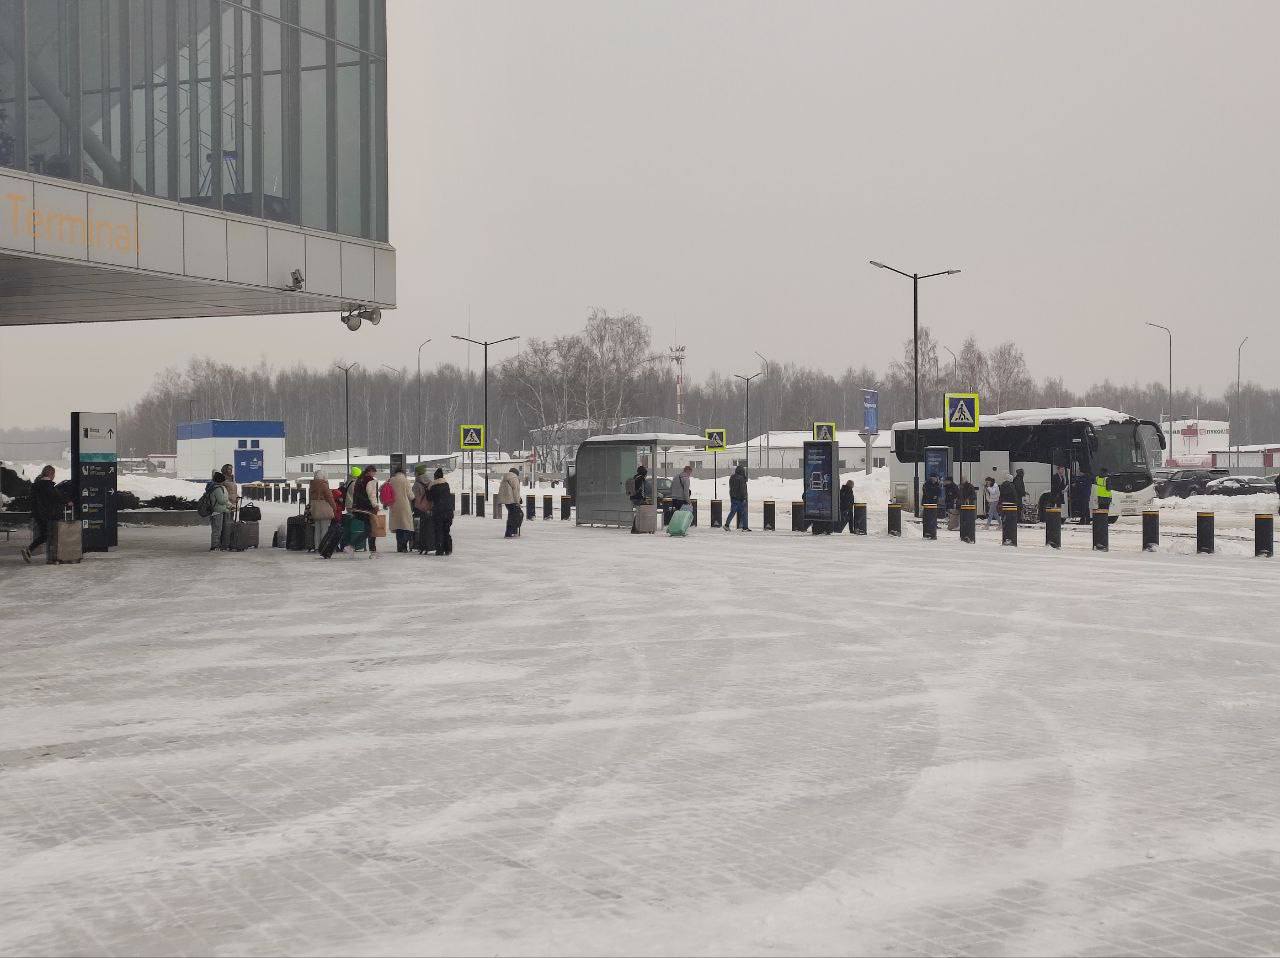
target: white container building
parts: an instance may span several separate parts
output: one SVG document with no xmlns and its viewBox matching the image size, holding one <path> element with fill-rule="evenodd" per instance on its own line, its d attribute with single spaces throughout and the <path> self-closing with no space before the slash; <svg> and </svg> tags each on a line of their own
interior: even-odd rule
<svg viewBox="0 0 1280 958">
<path fill-rule="evenodd" d="M 205 420 L 179 424 L 177 432 L 177 478 L 207 481 L 212 473 L 228 463 L 234 465 L 235 479 L 238 483 L 266 480 L 283 480 L 285 476 L 285 427 L 282 421 Z"/>
</svg>

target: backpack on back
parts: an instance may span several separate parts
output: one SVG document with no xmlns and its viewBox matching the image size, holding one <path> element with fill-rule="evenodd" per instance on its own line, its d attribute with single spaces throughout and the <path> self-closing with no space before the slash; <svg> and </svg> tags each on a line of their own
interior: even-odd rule
<svg viewBox="0 0 1280 958">
<path fill-rule="evenodd" d="M 209 518 L 213 513 L 213 490 L 206 490 L 197 503 L 197 513 L 200 518 Z"/>
<path fill-rule="evenodd" d="M 378 494 L 379 500 L 383 506 L 390 507 L 394 505 L 396 497 L 394 488 L 390 482 L 385 482 L 380 486 Z"/>
<path fill-rule="evenodd" d="M 625 482 L 625 491 L 628 498 L 636 499 L 637 493 L 637 479 L 634 475 Z"/>
</svg>

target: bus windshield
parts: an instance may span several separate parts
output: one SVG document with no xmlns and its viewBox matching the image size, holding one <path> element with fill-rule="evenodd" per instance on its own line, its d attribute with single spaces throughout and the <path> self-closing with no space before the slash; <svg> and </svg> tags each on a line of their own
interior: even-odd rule
<svg viewBox="0 0 1280 958">
<path fill-rule="evenodd" d="M 1097 445 L 1095 467 L 1105 467 L 1110 474 L 1126 473 L 1148 473 L 1157 465 L 1160 446 L 1160 439 L 1154 427 L 1140 423 L 1117 423 L 1096 427 Z"/>
</svg>

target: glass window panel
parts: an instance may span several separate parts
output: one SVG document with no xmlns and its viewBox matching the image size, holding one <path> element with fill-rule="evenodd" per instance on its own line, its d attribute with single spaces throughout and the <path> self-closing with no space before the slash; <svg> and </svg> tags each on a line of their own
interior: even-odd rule
<svg viewBox="0 0 1280 958">
<path fill-rule="evenodd" d="M 17 109 L 20 99 L 20 91 L 16 88 L 21 76 L 15 57 L 21 55 L 18 49 L 19 38 L 15 29 L 19 15 L 17 0 L 0 0 L 0 31 L 4 31 L 0 47 L 0 166 L 21 168 L 22 164 L 17 143 Z"/>
<path fill-rule="evenodd" d="M 192 142 L 196 164 L 196 190 L 194 195 L 202 205 L 216 205 L 213 191 L 212 162 L 221 162 L 220 151 L 216 150 L 212 137 L 211 59 L 211 32 L 209 28 L 210 7 L 204 0 L 191 0 L 191 43 L 195 53 L 195 101 L 193 106 L 195 119 Z"/>
<path fill-rule="evenodd" d="M 329 229 L 327 213 L 328 205 L 327 160 L 328 141 L 327 114 L 326 42 L 303 33 L 301 40 L 300 106 L 301 110 L 300 137 L 300 159 L 301 173 L 300 192 L 302 225 L 323 229 Z"/>
<path fill-rule="evenodd" d="M 300 0 L 300 23 L 305 29 L 326 35 L 326 0 Z"/>
<path fill-rule="evenodd" d="M 276 22 L 263 17 L 261 21 L 263 70 L 262 83 L 263 121 L 262 128 L 258 133 L 262 143 L 263 159 L 263 214 L 267 219 L 288 220 L 288 202 L 285 196 L 284 178 L 282 85 L 280 68 L 281 42 L 281 28 Z"/>
<path fill-rule="evenodd" d="M 359 54 L 338 46 L 336 71 L 337 105 L 335 140 L 337 170 L 338 232 L 349 235 L 359 235 L 361 231 L 361 158 L 360 69 Z"/>
<path fill-rule="evenodd" d="M 74 71 L 69 68 L 74 61 L 75 32 L 67 21 L 68 5 L 62 0 L 28 4 L 28 135 L 29 169 L 48 176 L 75 179 L 78 175 L 78 166 L 73 153 L 78 143 L 77 131 L 79 104 Z"/>
<path fill-rule="evenodd" d="M 357 46 L 360 42 L 360 20 L 365 8 L 367 0 L 340 0 L 336 5 L 337 22 L 336 27 L 336 37 L 343 42 Z M 344 53 L 340 48 L 339 57 L 350 55 L 353 51 L 348 50 Z"/>
<path fill-rule="evenodd" d="M 102 159 L 102 151 L 88 146 L 93 141 L 110 149 L 110 128 L 103 129 L 108 112 L 109 86 L 109 50 L 104 49 L 107 36 L 103 26 L 105 0 L 83 0 L 79 5 L 79 17 L 81 88 L 81 113 L 86 151 Z M 92 158 L 86 157 L 83 165 L 82 178 L 84 182 L 105 185 L 101 166 Z"/>
<path fill-rule="evenodd" d="M 152 140 L 151 146 L 155 154 L 154 169 L 155 193 L 159 196 L 169 196 L 171 189 L 169 178 L 169 149 L 168 126 L 172 119 L 169 100 L 169 76 L 173 68 L 167 45 L 167 18 L 171 5 L 165 2 L 151 2 L 148 14 L 151 26 L 151 39 L 150 84 L 153 101 L 150 115 L 147 119 Z"/>
</svg>

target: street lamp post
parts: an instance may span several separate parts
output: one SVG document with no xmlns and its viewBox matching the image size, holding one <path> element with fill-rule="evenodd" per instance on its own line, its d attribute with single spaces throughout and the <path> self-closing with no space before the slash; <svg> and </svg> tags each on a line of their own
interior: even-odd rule
<svg viewBox="0 0 1280 958">
<path fill-rule="evenodd" d="M 745 463 L 749 468 L 749 394 L 750 382 L 754 379 L 762 375 L 762 373 L 758 372 L 748 376 L 744 376 L 740 374 L 734 374 L 736 379 L 737 378 L 745 382 L 745 396 L 744 427 L 743 431 L 744 437 Z"/>
<path fill-rule="evenodd" d="M 1169 327 L 1159 324 L 1146 321 L 1146 325 L 1165 331 L 1168 337 L 1168 432 L 1166 442 L 1171 444 L 1172 423 L 1173 422 L 1172 413 L 1172 332 Z"/>
<path fill-rule="evenodd" d="M 1240 434 L 1233 427 L 1231 431 L 1233 435 L 1242 435 L 1244 419 L 1241 410 L 1241 371 L 1242 353 L 1243 345 L 1248 341 L 1247 335 L 1239 344 L 1237 352 L 1237 398 L 1235 414 L 1240 418 L 1241 426 Z M 1240 468 L 1240 443 L 1237 438 L 1235 445 L 1236 445 L 1236 468 Z"/>
<path fill-rule="evenodd" d="M 951 269 L 924 275 L 906 272 L 876 261 L 869 261 L 873 266 L 891 271 L 912 280 L 913 286 L 913 369 L 914 391 L 914 431 L 913 435 L 914 459 L 913 488 L 913 515 L 920 516 L 919 499 L 919 468 L 921 456 L 919 422 L 920 418 L 918 312 L 918 284 L 920 280 L 942 276 L 954 275 L 961 272 L 957 269 Z"/>
<path fill-rule="evenodd" d="M 771 464 L 771 427 L 772 425 L 771 414 L 768 410 L 768 404 L 772 396 L 774 388 L 772 384 L 772 378 L 769 372 L 770 365 L 768 360 L 759 352 L 755 350 L 755 355 L 761 359 L 764 369 L 764 377 L 770 381 L 770 396 L 766 398 L 766 408 L 767 406 L 765 443 L 766 447 L 765 466 L 766 471 Z"/>
<path fill-rule="evenodd" d="M 958 360 L 956 354 L 947 346 L 943 345 L 942 348 L 950 354 L 953 360 L 953 369 L 952 384 L 953 388 L 957 386 L 958 372 Z"/>
<path fill-rule="evenodd" d="M 489 438 L 488 417 L 488 350 L 491 346 L 519 339 L 519 336 L 511 336 L 495 341 L 478 341 L 454 334 L 452 338 L 483 347 L 484 363 L 483 390 L 484 426 L 483 453 L 484 459 L 484 479 L 486 500 L 489 499 L 488 447 Z"/>
<path fill-rule="evenodd" d="M 418 436 L 417 440 L 418 448 L 415 459 L 415 464 L 421 464 L 421 453 L 423 446 L 423 432 L 424 416 L 422 392 L 421 354 L 423 347 L 431 342 L 430 338 L 419 344 L 417 351 L 417 375 L 418 397 Z"/>
<path fill-rule="evenodd" d="M 397 433 L 397 451 L 403 455 L 403 390 L 404 378 L 406 371 L 401 369 L 399 370 L 385 363 L 381 365 L 398 376 L 398 410 Z"/>
<path fill-rule="evenodd" d="M 344 372 L 344 419 L 345 425 L 344 429 L 346 449 L 346 472 L 343 481 L 349 481 L 351 473 L 350 456 L 349 387 L 349 377 L 351 370 L 360 365 L 357 361 L 345 366 L 341 364 L 334 364 Z"/>
</svg>

